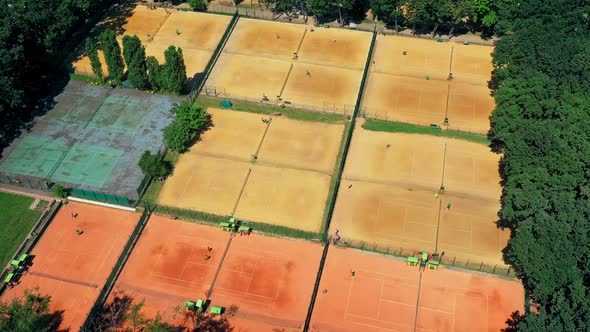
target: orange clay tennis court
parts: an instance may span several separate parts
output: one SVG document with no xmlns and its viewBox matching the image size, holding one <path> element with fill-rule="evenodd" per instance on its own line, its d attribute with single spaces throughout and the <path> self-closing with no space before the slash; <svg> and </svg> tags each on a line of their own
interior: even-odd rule
<svg viewBox="0 0 590 332">
<path fill-rule="evenodd" d="M 199 298 L 205 299 L 213 281 L 229 239 L 229 233 L 223 232 L 216 228 L 182 221 L 173 220 L 160 216 L 152 215 L 147 224 L 118 279 L 107 303 L 112 302 L 115 297 L 129 296 L 137 303 L 145 300 L 144 312 L 148 318 L 155 316 L 156 312 L 160 312 L 165 320 L 173 322 L 182 317 L 175 317 L 175 308 L 183 305 L 185 301 L 195 301 Z"/>
<path fill-rule="evenodd" d="M 221 158 L 202 156 L 191 154 L 183 154 L 176 163 L 173 174 L 166 181 L 158 197 L 158 204 L 184 209 L 196 210 L 219 215 L 231 215 L 238 201 L 242 189 L 250 171 L 250 164 L 246 162 L 233 161 Z"/>
<path fill-rule="evenodd" d="M 435 80 L 394 75 L 371 72 L 368 76 L 366 85 L 361 104 L 361 112 L 367 117 L 385 120 L 426 125 L 435 124 L 442 125 L 445 119 L 446 107 L 449 86 L 447 81 Z"/>
<path fill-rule="evenodd" d="M 323 249 L 320 244 L 298 240 L 282 239 L 253 234 L 249 236 L 237 236 L 233 238 L 212 292 L 211 304 L 228 308 L 233 305 L 238 307 L 237 314 L 229 321 L 237 331 L 270 331 L 274 329 L 283 329 L 289 331 L 302 329 L 306 316 Z"/>
<path fill-rule="evenodd" d="M 450 85 L 447 116 L 449 121 L 447 128 L 453 130 L 471 131 L 486 134 L 490 128 L 490 122 L 489 118 L 495 107 L 495 102 L 490 90 L 487 86 L 480 85 L 466 84 L 452 82 Z"/>
<path fill-rule="evenodd" d="M 24 290 L 39 287 L 40 294 L 51 295 L 51 311 L 64 311 L 61 328 L 78 331 L 89 313 L 140 217 L 137 213 L 78 203 L 70 202 L 61 208 L 31 252 L 31 264 L 26 275 L 21 278 L 19 285 L 5 291 L 1 299 L 5 302 L 23 295 Z M 83 231 L 81 235 L 76 230 Z M 74 219 L 72 213 L 77 214 Z"/>
<path fill-rule="evenodd" d="M 413 77 L 423 80 L 429 75 L 432 79 L 445 80 L 448 78 L 450 69 L 452 48 L 453 44 L 446 42 L 441 43 L 431 40 L 407 37 L 378 35 L 375 43 L 372 61 L 370 71 L 379 73 Z"/>
<path fill-rule="evenodd" d="M 281 94 L 283 100 L 290 103 L 294 106 L 300 108 L 313 109 L 325 111 L 334 111 L 340 113 L 351 114 L 353 113 L 362 77 L 362 71 L 349 69 L 295 62 L 288 77 Z"/>
<path fill-rule="evenodd" d="M 258 163 L 277 165 L 285 167 L 322 172 L 328 174 L 332 174 L 334 169 L 339 150 L 341 140 L 344 133 L 344 125 L 304 121 L 298 121 L 281 117 L 273 117 L 258 156 Z M 260 124 L 260 117 L 256 118 Z"/>
<path fill-rule="evenodd" d="M 312 317 L 310 328 L 315 331 L 365 331 L 369 332 L 392 331 L 457 331 L 497 331 L 505 327 L 505 321 L 514 310 L 522 310 L 524 304 L 524 292 L 520 282 L 493 277 L 442 269 L 437 270 L 427 270 L 420 275 L 418 268 L 408 266 L 401 260 L 385 256 L 336 247 L 331 247 L 328 253 Z M 356 273 L 351 278 L 351 271 Z"/>
<path fill-rule="evenodd" d="M 273 224 L 306 231 L 319 232 L 327 199 L 331 176 L 315 172 L 276 167 L 271 167 L 254 164 L 237 206 L 235 214 L 238 219 Z"/>
<path fill-rule="evenodd" d="M 303 38 L 306 33 L 306 28 L 302 25 L 243 18 L 240 18 L 224 48 L 225 52 L 284 60 L 292 60 L 294 52 L 297 52 Z"/>
<path fill-rule="evenodd" d="M 453 46 L 452 70 L 453 76 L 455 82 L 475 84 L 487 86 L 489 80 L 490 80 L 493 68 L 491 54 L 493 51 L 493 47 L 480 45 L 465 45 L 456 43 Z"/>
</svg>

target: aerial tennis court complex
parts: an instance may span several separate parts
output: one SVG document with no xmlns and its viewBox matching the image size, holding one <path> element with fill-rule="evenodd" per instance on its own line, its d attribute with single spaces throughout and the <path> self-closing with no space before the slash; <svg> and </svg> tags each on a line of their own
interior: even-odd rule
<svg viewBox="0 0 590 332">
<path fill-rule="evenodd" d="M 166 182 L 158 198 L 158 204 L 183 209 L 194 210 L 218 215 L 235 216 L 240 219 L 278 225 L 308 231 L 319 232 L 323 218 L 331 176 L 334 170 L 345 125 L 299 121 L 277 116 L 273 117 L 236 111 L 208 108 L 212 115 L 214 126 L 203 135 L 202 139 L 178 160 L 174 173 Z"/>
<path fill-rule="evenodd" d="M 97 32 L 105 28 L 112 28 L 118 35 L 118 39 L 122 48 L 122 36 L 127 35 L 137 35 L 140 39 L 145 48 L 147 56 L 155 56 L 161 65 L 165 62 L 164 51 L 170 46 L 176 46 L 182 49 L 186 67 L 187 76 L 191 79 L 200 79 L 208 63 L 227 28 L 231 20 L 231 16 L 192 12 L 180 11 L 162 8 L 151 9 L 144 5 L 130 6 L 127 4 L 121 4 L 113 7 L 111 11 L 104 20 L 97 25 Z M 89 76 L 94 76 L 87 56 L 81 50 L 79 55 L 73 60 L 72 67 L 76 73 Z M 102 51 L 99 50 L 103 71 L 107 68 Z"/>
<path fill-rule="evenodd" d="M 498 168 L 499 156 L 489 151 L 485 145 L 466 141 L 433 136 L 370 131 L 358 126 L 354 133 L 340 187 L 331 226 L 331 233 L 337 229 L 344 242 L 349 241 L 351 245 L 385 250 L 410 255 L 418 251 L 445 252 L 445 262 L 466 266 L 505 267 L 502 258 L 502 250 L 506 245 L 509 236 L 508 232 L 498 229 L 495 223 L 500 206 L 501 189 Z"/>
<path fill-rule="evenodd" d="M 406 265 L 404 261 L 386 256 L 362 252 L 354 249 L 331 246 L 329 250 L 311 320 L 310 331 L 366 331 L 370 332 L 387 331 L 498 331 L 506 327 L 505 322 L 512 312 L 524 309 L 524 292 L 519 282 L 494 276 L 467 273 L 445 269 L 419 271 L 418 267 Z"/>
<path fill-rule="evenodd" d="M 38 287 L 41 294 L 51 295 L 51 311 L 63 311 L 63 320 L 60 328 L 76 331 L 82 326 L 104 285 L 141 215 L 135 213 L 73 202 L 69 202 L 61 208 L 27 258 L 27 271 L 21 276 L 14 288 L 5 290 L 0 300 L 6 302 L 23 295 L 24 290 Z"/>
<path fill-rule="evenodd" d="M 55 97 L 53 108 L 46 114 L 36 120 L 35 126 L 5 149 L 0 160 L 0 171 L 4 177 L 15 183 L 23 183 L 29 178 L 62 184 L 66 187 L 105 193 L 135 200 L 139 197 L 138 189 L 144 177 L 137 165 L 141 155 L 147 149 L 154 153 L 163 149 L 161 129 L 173 120 L 169 110 L 177 99 L 169 96 L 147 94 L 141 91 L 90 85 L 77 81 L 70 81 L 62 93 Z"/>
<path fill-rule="evenodd" d="M 278 104 L 313 110 L 352 114 L 361 83 L 365 64 L 372 37 L 371 33 L 350 30 L 318 28 L 301 25 L 240 18 L 233 30 L 210 76 L 202 93 L 230 98 Z"/>
<path fill-rule="evenodd" d="M 303 327 L 323 247 L 317 243 L 268 237 L 255 234 L 244 236 L 231 235 L 214 227 L 178 221 L 152 214 L 110 296 L 109 301 L 129 297 L 137 303 L 145 300 L 144 313 L 150 317 L 159 312 L 166 321 L 180 323 L 184 317 L 177 307 L 182 308 L 185 301 L 209 300 L 209 306 L 220 306 L 228 310 L 233 306 L 238 308 L 237 313 L 231 318 L 232 324 L 243 330 L 270 330 L 277 328 L 299 329 Z"/>
<path fill-rule="evenodd" d="M 488 84 L 493 69 L 491 55 L 494 47 L 488 46 L 456 43 L 397 36 L 377 35 L 361 105 L 361 115 L 371 118 L 422 125 L 436 124 L 447 129 L 486 134 L 489 129 L 489 117 L 495 106 Z"/>
</svg>

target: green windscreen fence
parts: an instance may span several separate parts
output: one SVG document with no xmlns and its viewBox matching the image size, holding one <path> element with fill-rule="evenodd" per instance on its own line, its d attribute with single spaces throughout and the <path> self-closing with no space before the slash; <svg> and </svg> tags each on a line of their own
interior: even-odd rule
<svg viewBox="0 0 590 332">
<path fill-rule="evenodd" d="M 71 195 L 77 197 L 92 200 L 121 205 L 130 206 L 135 202 L 127 198 L 117 196 L 104 193 L 97 192 L 80 189 L 75 189 L 75 188 L 70 191 Z"/>
</svg>

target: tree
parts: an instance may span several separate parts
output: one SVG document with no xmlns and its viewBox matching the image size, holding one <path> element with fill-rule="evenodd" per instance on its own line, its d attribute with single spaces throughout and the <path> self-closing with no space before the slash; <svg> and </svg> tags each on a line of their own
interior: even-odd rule
<svg viewBox="0 0 590 332">
<path fill-rule="evenodd" d="M 59 331 L 59 328 L 63 319 L 63 312 L 50 312 L 49 306 L 51 299 L 48 295 L 43 296 L 36 290 L 25 290 L 23 298 L 14 298 L 10 303 L 0 302 L 0 331 L 5 332 L 28 332 L 32 331 L 45 332 Z"/>
<path fill-rule="evenodd" d="M 199 11 L 205 11 L 207 10 L 208 0 L 187 0 L 187 2 L 191 7 L 193 9 Z"/>
<path fill-rule="evenodd" d="M 337 19 L 341 25 L 344 25 L 348 18 L 350 12 L 355 4 L 355 0 L 339 0 L 335 1 L 331 0 L 307 0 L 307 6 L 309 9 L 309 11 L 313 13 L 318 21 Z"/>
<path fill-rule="evenodd" d="M 161 69 L 162 89 L 168 92 L 172 92 L 180 95 L 183 91 L 184 82 L 187 80 L 186 69 L 183 56 L 182 49 L 171 46 L 164 51 L 165 62 Z"/>
<path fill-rule="evenodd" d="M 123 37 L 123 54 L 128 70 L 128 80 L 137 88 L 143 90 L 147 88 L 148 84 L 148 77 L 146 63 L 146 58 L 145 49 L 140 40 L 136 35 L 132 36 L 126 36 Z"/>
<path fill-rule="evenodd" d="M 396 31 L 398 30 L 398 25 L 404 18 L 402 7 L 406 1 L 400 0 L 374 0 L 370 2 L 371 10 L 376 19 L 378 19 L 382 21 L 388 25 L 393 25 Z"/>
<path fill-rule="evenodd" d="M 107 65 L 110 77 L 111 77 L 116 85 L 120 85 L 122 82 L 124 70 L 124 66 L 120 48 L 116 38 L 115 32 L 110 29 L 106 29 L 106 30 L 102 32 L 100 36 L 101 46 L 105 56 L 105 60 Z"/>
<path fill-rule="evenodd" d="M 98 54 L 98 50 L 96 44 L 94 40 L 90 38 L 89 37 L 86 41 L 85 46 L 85 50 L 90 60 L 93 73 L 102 81 L 103 79 L 103 72 L 102 67 Z"/>
<path fill-rule="evenodd" d="M 146 60 L 147 73 L 148 77 L 148 81 L 150 86 L 153 91 L 158 91 L 162 89 L 162 82 L 161 73 L 162 69 L 158 62 L 156 58 L 152 56 L 148 56 Z"/>
<path fill-rule="evenodd" d="M 54 195 L 55 196 L 61 198 L 65 198 L 69 196 L 69 190 L 58 184 L 56 184 L 52 187 L 52 191 Z"/>
<path fill-rule="evenodd" d="M 515 2 L 503 0 L 496 9 L 489 10 L 498 13 L 497 27 L 502 35 L 493 54 L 494 73 L 493 84 L 496 108 L 491 117 L 491 129 L 489 135 L 493 150 L 503 154 L 500 166 L 503 189 L 499 225 L 511 230 L 511 237 L 504 253 L 506 262 L 510 264 L 522 282 L 537 310 L 523 315 L 514 314 L 506 331 L 586 331 L 590 329 L 590 285 L 590 178 L 587 165 L 590 154 L 590 79 L 587 65 L 590 28 L 587 21 L 589 6 L 573 0 L 560 0 L 552 1 L 532 0 Z"/>
<path fill-rule="evenodd" d="M 168 126 L 163 130 L 164 140 L 167 146 L 174 151 L 181 153 L 185 152 L 192 144 L 198 140 L 203 132 L 209 129 L 212 124 L 211 117 L 203 106 L 199 106 L 186 101 L 184 101 L 172 108 L 172 112 L 176 115 L 176 119 Z"/>
<path fill-rule="evenodd" d="M 170 174 L 172 169 L 172 165 L 169 161 L 163 160 L 161 155 L 157 154 L 153 154 L 149 151 L 146 150 L 142 155 L 138 164 L 144 175 L 151 177 L 160 178 L 166 177 Z"/>
</svg>

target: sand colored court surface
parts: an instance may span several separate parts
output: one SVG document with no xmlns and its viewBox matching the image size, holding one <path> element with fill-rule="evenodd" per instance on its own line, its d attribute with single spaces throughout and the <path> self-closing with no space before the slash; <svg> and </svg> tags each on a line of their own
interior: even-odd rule
<svg viewBox="0 0 590 332">
<path fill-rule="evenodd" d="M 173 220 L 152 214 L 114 287 L 107 302 L 111 302 L 116 297 L 130 296 L 136 304 L 145 299 L 144 313 L 148 317 L 152 317 L 159 311 L 167 321 L 177 321 L 180 317 L 175 317 L 175 307 L 182 306 L 185 301 L 190 300 L 195 301 L 199 298 L 205 298 L 211 286 L 229 240 L 229 233 L 223 232 L 216 228 L 182 221 Z M 209 253 L 208 248 L 213 248 Z"/>
<path fill-rule="evenodd" d="M 164 61 L 164 51 L 171 45 L 182 48 L 186 67 L 186 71 L 189 78 L 204 70 L 231 20 L 230 16 L 203 13 L 166 10 L 162 8 L 151 9 L 142 5 L 138 5 L 127 12 L 123 10 L 114 10 L 101 22 L 97 25 L 99 28 L 108 27 L 115 30 L 121 48 L 123 35 L 137 35 L 145 46 L 146 55 L 156 57 L 161 65 Z M 89 76 L 94 76 L 91 68 L 89 58 L 85 55 L 78 55 L 71 65 L 76 73 Z M 99 52 L 104 73 L 108 71 L 101 51 Z"/>
<path fill-rule="evenodd" d="M 498 331 L 505 327 L 505 322 L 513 311 L 522 310 L 524 306 L 524 292 L 521 284 L 517 281 L 507 280 L 495 277 L 455 271 L 442 268 L 436 271 L 428 270 L 420 274 L 417 267 L 409 267 L 403 261 L 389 257 L 336 247 L 330 247 L 326 260 L 310 326 L 310 331 L 363 331 L 370 332 L 393 331 L 452 331 L 456 332 L 485 331 Z M 351 278 L 351 271 L 355 271 L 355 276 Z"/>
<path fill-rule="evenodd" d="M 273 224 L 309 231 L 320 232 L 331 176 L 334 170 L 345 125 L 300 121 L 282 117 L 211 108 L 207 111 L 212 114 L 213 125 L 191 149 L 180 157 L 176 164 L 173 175 L 167 179 L 158 198 L 158 203 L 166 206 L 205 212 L 220 215 L 234 215 L 243 220 Z M 265 124 L 261 118 L 267 118 L 271 121 Z"/>
<path fill-rule="evenodd" d="M 254 234 L 247 237 L 234 236 L 222 265 L 211 296 L 211 303 L 228 308 L 233 305 L 238 306 L 237 315 L 229 320 L 237 331 L 273 331 L 273 329 L 285 329 L 285 331 L 302 330 L 309 305 L 323 248 L 320 244 L 303 241 L 267 237 Z"/>
<path fill-rule="evenodd" d="M 245 162 L 229 161 L 225 159 L 189 154 L 185 154 L 180 157 L 175 166 L 173 175 L 166 180 L 158 198 L 158 203 L 176 208 L 196 210 L 219 215 L 227 215 L 231 214 L 239 198 L 241 189 L 250 171 L 249 164 Z"/>
<path fill-rule="evenodd" d="M 116 31 L 120 36 L 125 35 L 137 35 L 143 43 L 150 41 L 155 35 L 170 15 L 170 12 L 162 8 L 150 9 L 145 6 L 136 6 L 131 11 L 129 17 L 123 17 L 119 16 L 120 12 L 114 9 L 107 18 L 98 24 L 99 27 L 105 25 L 103 26 L 120 25 L 117 21 L 124 20 L 124 23 Z"/>
<path fill-rule="evenodd" d="M 371 118 L 427 126 L 433 123 L 447 129 L 486 134 L 490 128 L 489 117 L 495 107 L 495 103 L 487 84 L 491 76 L 492 66 L 490 53 L 494 50 L 491 46 L 469 45 L 408 37 L 379 35 L 377 37 L 362 98 L 360 111 L 362 116 Z M 451 72 L 453 79 L 448 79 Z"/>
<path fill-rule="evenodd" d="M 288 61 L 229 53 L 223 52 L 217 61 L 207 81 L 205 89 L 205 93 L 218 95 L 224 97 L 260 101 L 265 96 L 274 101 L 281 93 L 281 89 L 288 75 L 291 65 Z"/>
<path fill-rule="evenodd" d="M 258 162 L 266 164 L 270 164 L 293 168 L 309 170 L 332 174 L 335 166 L 344 130 L 344 125 L 340 124 L 329 124 L 316 122 L 298 121 L 280 117 L 274 117 L 270 125 L 258 156 Z"/>
<path fill-rule="evenodd" d="M 290 60 L 293 58 L 293 53 L 297 52 L 300 44 L 306 33 L 306 27 L 302 25 L 259 20 L 254 19 L 240 18 L 233 31 L 224 49 L 225 52 L 262 57 L 267 57 L 275 59 Z"/>
<path fill-rule="evenodd" d="M 248 179 L 242 195 L 237 206 L 235 214 L 238 219 L 268 223 L 313 232 L 319 232 L 329 190 L 330 176 L 321 173 L 283 168 L 254 165 Z"/>
<path fill-rule="evenodd" d="M 236 25 L 206 83 L 203 93 L 209 95 L 222 95 L 230 98 L 260 101 L 265 97 L 265 101 L 303 109 L 352 114 L 360 86 L 371 40 L 371 33 L 338 29 L 312 28 L 301 25 L 240 18 Z"/>
<path fill-rule="evenodd" d="M 302 43 L 298 54 L 299 58 L 297 61 L 308 63 L 313 63 L 350 69 L 363 70 L 366 63 L 368 53 L 371 42 L 371 34 L 366 32 L 349 30 L 316 27 L 312 32 L 309 27 Z"/>
<path fill-rule="evenodd" d="M 198 49 L 213 52 L 217 46 L 220 40 L 231 20 L 230 16 L 201 13 L 177 11 L 173 11 L 166 20 L 152 40 L 150 44 L 161 45 L 166 48 L 171 45 L 179 47 L 184 50 L 191 49 Z"/>
<path fill-rule="evenodd" d="M 409 252 L 416 249 L 432 251 L 436 248 L 436 237 L 438 217 L 441 202 L 427 192 L 412 191 L 394 186 L 358 181 L 342 180 L 340 187 L 336 208 L 334 212 L 330 228 L 340 230 L 339 234 L 344 238 L 359 241 L 364 241 L 368 248 L 376 244 L 382 247 L 389 246 L 392 251 L 402 249 Z"/>
<path fill-rule="evenodd" d="M 419 124 L 427 126 L 431 124 L 443 125 L 445 117 L 448 88 L 447 81 L 429 80 L 371 72 L 368 76 L 367 84 L 362 99 L 363 101 L 361 111 L 365 117 L 391 121 Z"/>
<path fill-rule="evenodd" d="M 211 114 L 212 118 L 213 126 L 201 136 L 201 140 L 190 148 L 189 154 L 196 154 L 209 155 L 241 160 L 249 162 L 261 143 L 267 125 L 261 121 L 262 116 L 256 114 L 215 108 L 208 108 L 207 112 Z M 277 122 L 273 121 L 273 125 Z"/>
<path fill-rule="evenodd" d="M 376 246 L 380 248 L 408 252 L 426 250 L 446 251 L 445 261 L 476 262 L 491 266 L 497 265 L 504 267 L 501 251 L 506 245 L 508 233 L 496 227 L 501 191 L 498 169 L 499 156 L 491 152 L 485 145 L 447 138 L 421 135 L 370 131 L 357 127 L 353 136 L 339 191 L 331 227 L 331 233 L 338 229 L 344 241 L 351 241 L 353 245 Z M 438 194 L 441 184 L 445 186 L 445 193 Z"/>
<path fill-rule="evenodd" d="M 19 284 L 14 288 L 6 290 L 0 300 L 5 302 L 23 295 L 24 290 L 39 287 L 39 293 L 52 296 L 51 311 L 64 311 L 61 328 L 77 331 L 84 322 L 114 266 L 141 215 L 135 213 L 73 202 L 70 202 L 62 207 L 43 234 L 31 253 L 32 258 L 28 273 L 21 278 Z M 77 235 L 76 230 L 83 230 L 83 235 Z M 72 213 L 77 213 L 77 217 L 72 219 Z"/>
<path fill-rule="evenodd" d="M 314 109 L 325 111 L 333 110 L 339 113 L 352 114 L 354 110 L 354 106 L 357 97 L 361 79 L 360 71 L 340 68 L 316 65 L 298 62 L 294 64 L 281 95 L 284 100 L 289 102 L 297 108 Z"/>
<path fill-rule="evenodd" d="M 452 130 L 469 131 L 469 130 L 480 133 L 487 133 L 490 127 L 490 122 L 489 118 L 492 112 L 495 108 L 495 102 L 488 87 L 481 85 L 465 84 L 454 82 L 450 84 L 447 115 L 449 122 L 447 128 Z"/>
<path fill-rule="evenodd" d="M 490 46 L 454 44 L 451 70 L 455 82 L 483 85 L 487 86 L 489 80 L 493 69 L 491 52 L 492 53 L 494 48 Z"/>
<path fill-rule="evenodd" d="M 437 191 L 441 185 L 444 159 L 444 140 L 434 136 L 379 132 L 367 130 L 357 126 L 354 132 L 343 174 L 344 179 L 378 182 L 393 184 L 405 189 L 418 190 Z"/>
<path fill-rule="evenodd" d="M 452 49 L 454 44 L 447 42 L 439 43 L 432 40 L 397 36 L 378 35 L 375 44 L 371 71 L 393 75 L 414 77 L 423 80 L 429 75 L 432 79 L 445 80 L 448 78 L 451 60 Z"/>
</svg>

